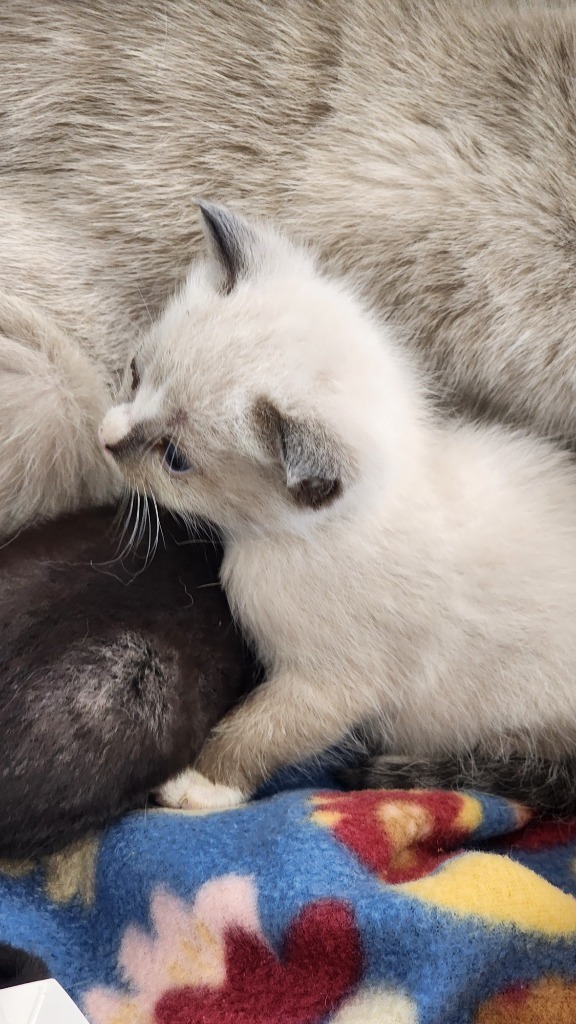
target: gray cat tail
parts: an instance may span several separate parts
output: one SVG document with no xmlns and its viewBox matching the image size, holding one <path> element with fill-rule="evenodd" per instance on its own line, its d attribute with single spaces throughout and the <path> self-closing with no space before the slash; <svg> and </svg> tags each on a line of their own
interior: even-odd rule
<svg viewBox="0 0 576 1024">
<path fill-rule="evenodd" d="M 540 812 L 564 818 L 576 815 L 576 757 L 568 757 L 557 761 L 516 755 L 506 758 L 499 758 L 477 753 L 467 753 L 436 760 L 417 759 L 393 755 L 377 755 L 362 765 L 346 769 L 339 773 L 345 785 L 351 789 L 379 788 L 388 789 L 427 789 L 476 790 L 521 802 Z"/>
</svg>

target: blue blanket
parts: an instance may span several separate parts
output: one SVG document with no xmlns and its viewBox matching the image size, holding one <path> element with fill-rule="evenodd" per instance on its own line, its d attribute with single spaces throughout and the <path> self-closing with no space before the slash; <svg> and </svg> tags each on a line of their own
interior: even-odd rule
<svg viewBox="0 0 576 1024">
<path fill-rule="evenodd" d="M 273 792 L 241 808 L 208 815 L 154 809 L 129 816 L 104 833 L 41 863 L 0 863 L 0 939 L 40 955 L 93 1024 L 375 1024 L 576 1024 L 576 823 L 535 823 L 523 807 L 474 793 L 366 791 L 353 794 L 310 786 Z"/>
</svg>

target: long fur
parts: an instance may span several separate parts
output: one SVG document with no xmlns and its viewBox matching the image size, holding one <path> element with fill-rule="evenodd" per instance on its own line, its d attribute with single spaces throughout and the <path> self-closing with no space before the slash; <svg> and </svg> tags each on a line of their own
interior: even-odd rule
<svg viewBox="0 0 576 1024">
<path fill-rule="evenodd" d="M 474 753 L 482 748 L 486 763 L 515 763 L 513 787 L 506 782 L 506 772 L 495 773 L 494 787 L 505 792 L 530 793 L 529 763 L 555 762 L 570 791 L 539 781 L 540 797 L 564 808 L 574 798 L 573 753 L 576 740 L 576 469 L 570 457 L 545 441 L 501 427 L 441 419 L 433 409 L 419 364 L 398 345 L 392 329 L 369 314 L 351 286 L 322 275 L 310 254 L 290 245 L 286 238 L 213 207 L 202 212 L 207 232 L 221 256 L 198 263 L 137 352 L 119 404 L 104 418 L 99 437 L 122 472 L 161 503 L 182 513 L 200 515 L 217 524 L 226 540 L 222 579 L 233 609 L 267 668 L 266 681 L 217 728 L 198 759 L 196 771 L 224 787 L 231 800 L 253 791 L 275 768 L 325 750 L 365 721 L 375 719 L 382 743 L 407 761 L 424 761 L 423 782 L 453 765 L 453 784 L 473 778 Z"/>
<path fill-rule="evenodd" d="M 115 481 L 92 446 L 101 403 L 143 331 L 184 278 L 200 239 L 192 197 L 221 198 L 249 216 L 272 216 L 296 237 L 321 245 L 323 262 L 332 270 L 352 272 L 371 303 L 388 312 L 408 343 L 420 350 L 448 404 L 464 404 L 572 441 L 576 433 L 576 188 L 573 171 L 576 62 L 576 12 L 572 5 L 507 0 L 359 0 L 352 6 L 340 0 L 282 0 L 278 3 L 177 0 L 98 0 L 86 6 L 63 0 L 6 0 L 0 8 L 0 144 L 1 385 L 0 450 L 8 452 L 0 482 L 0 536 L 35 517 L 96 502 L 114 494 Z M 5 330 L 3 307 L 21 301 L 59 342 L 49 354 L 28 322 Z M 65 354 L 71 345 L 84 355 L 80 381 Z"/>
<path fill-rule="evenodd" d="M 109 404 L 110 392 L 106 376 L 93 365 L 78 346 L 49 319 L 19 299 L 0 294 L 0 535 L 14 533 L 26 523 L 79 508 L 102 505 L 119 494 L 120 480 L 103 459 L 97 443 L 95 426 Z"/>
</svg>

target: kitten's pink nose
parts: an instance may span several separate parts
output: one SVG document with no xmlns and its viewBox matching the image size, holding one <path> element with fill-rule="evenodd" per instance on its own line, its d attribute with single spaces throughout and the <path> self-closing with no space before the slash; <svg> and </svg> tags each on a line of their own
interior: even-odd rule
<svg viewBox="0 0 576 1024">
<path fill-rule="evenodd" d="M 129 408 L 126 404 L 111 408 L 104 418 L 98 430 L 98 436 L 99 442 L 104 449 L 110 448 L 116 445 L 125 438 L 130 431 L 131 427 L 131 423 L 129 413 Z"/>
</svg>

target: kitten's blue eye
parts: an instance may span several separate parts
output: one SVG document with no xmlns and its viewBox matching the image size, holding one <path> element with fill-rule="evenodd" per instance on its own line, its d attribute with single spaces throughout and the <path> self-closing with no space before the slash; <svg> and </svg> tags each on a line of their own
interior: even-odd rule
<svg viewBox="0 0 576 1024">
<path fill-rule="evenodd" d="M 164 466 L 170 473 L 180 474 L 189 471 L 192 467 L 184 455 L 172 442 L 168 442 L 165 447 L 163 461 Z"/>
</svg>

